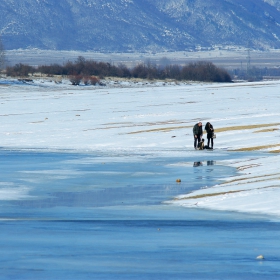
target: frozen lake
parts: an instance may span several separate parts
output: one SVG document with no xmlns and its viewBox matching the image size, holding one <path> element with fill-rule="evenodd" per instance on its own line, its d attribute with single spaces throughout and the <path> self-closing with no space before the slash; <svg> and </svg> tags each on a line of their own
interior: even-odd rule
<svg viewBox="0 0 280 280">
<path fill-rule="evenodd" d="M 0 150 L 1 162 L 1 178 L 0 182 L 1 214 L 0 246 L 1 250 L 1 279 L 245 279 L 279 279 L 280 246 L 279 237 L 280 223 L 265 216 L 213 211 L 193 208 L 186 208 L 163 203 L 174 197 L 206 186 L 210 187 L 220 182 L 221 178 L 236 176 L 236 168 L 224 166 L 220 163 L 224 160 L 246 157 L 246 153 L 236 153 L 223 151 L 198 154 L 182 149 L 180 157 L 156 156 L 151 152 L 136 152 L 132 155 L 126 151 L 80 153 L 69 151 Z M 259 261 L 255 258 L 262 253 L 266 260 Z M 181 179 L 181 184 L 176 183 L 177 178 Z"/>
</svg>

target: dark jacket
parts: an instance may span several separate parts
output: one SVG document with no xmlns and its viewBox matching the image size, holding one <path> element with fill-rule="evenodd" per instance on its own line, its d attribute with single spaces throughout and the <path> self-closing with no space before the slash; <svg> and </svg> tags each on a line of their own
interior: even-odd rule
<svg viewBox="0 0 280 280">
<path fill-rule="evenodd" d="M 205 129 L 207 133 L 207 138 L 212 138 L 213 137 L 214 129 L 211 123 L 207 122 L 205 126 Z"/>
<path fill-rule="evenodd" d="M 199 126 L 198 123 L 194 125 L 193 130 L 193 135 L 203 135 L 203 133 L 202 126 Z"/>
</svg>

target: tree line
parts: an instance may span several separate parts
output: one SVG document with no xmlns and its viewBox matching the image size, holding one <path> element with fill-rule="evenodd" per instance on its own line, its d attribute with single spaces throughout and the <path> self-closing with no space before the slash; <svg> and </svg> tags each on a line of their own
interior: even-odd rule
<svg viewBox="0 0 280 280">
<path fill-rule="evenodd" d="M 50 76 L 55 75 L 63 75 L 71 77 L 72 80 L 76 80 L 77 84 L 79 79 L 89 81 L 91 77 L 102 79 L 106 77 L 135 78 L 148 79 L 152 80 L 155 79 L 166 80 L 164 79 L 185 80 L 215 82 L 231 82 L 232 80 L 230 74 L 224 69 L 218 67 L 211 62 L 202 61 L 189 63 L 184 66 L 176 65 L 170 65 L 162 66 L 149 63 L 141 63 L 134 67 L 130 68 L 123 64 L 115 65 L 105 62 L 99 62 L 92 60 L 87 60 L 83 57 L 79 57 L 74 63 L 70 61 L 62 65 L 59 64 L 43 65 L 36 67 L 20 63 L 13 66 L 6 67 L 6 72 L 7 76 L 18 77 L 27 77 L 29 74 L 40 73 Z"/>
<path fill-rule="evenodd" d="M 251 81 L 257 81 L 265 79 L 273 78 L 278 79 L 280 78 L 280 67 L 268 67 L 260 68 L 253 66 L 247 69 L 239 69 L 241 68 L 234 69 L 229 72 L 233 78 L 237 79 Z"/>
</svg>

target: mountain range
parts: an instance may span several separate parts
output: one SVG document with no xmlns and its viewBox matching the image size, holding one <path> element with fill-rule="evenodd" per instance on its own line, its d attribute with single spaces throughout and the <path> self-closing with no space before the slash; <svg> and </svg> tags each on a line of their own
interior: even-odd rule
<svg viewBox="0 0 280 280">
<path fill-rule="evenodd" d="M 0 0 L 0 33 L 5 49 L 34 48 L 56 50 L 87 50 L 103 52 L 114 52 L 171 51 L 194 50 L 200 48 L 211 48 L 218 45 L 223 46 L 246 47 L 263 50 L 263 49 L 280 48 L 280 0 L 275 0 Z"/>
</svg>

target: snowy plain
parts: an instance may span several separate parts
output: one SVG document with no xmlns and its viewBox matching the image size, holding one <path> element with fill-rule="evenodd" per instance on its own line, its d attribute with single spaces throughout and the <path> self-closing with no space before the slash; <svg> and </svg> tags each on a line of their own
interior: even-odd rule
<svg viewBox="0 0 280 280">
<path fill-rule="evenodd" d="M 228 178 L 220 184 L 210 188 L 206 187 L 187 194 L 183 194 L 166 203 L 189 207 L 246 212 L 280 216 L 280 206 L 278 199 L 280 192 L 279 186 L 280 174 L 280 128 L 279 95 L 280 81 L 271 81 L 248 83 L 216 84 L 212 83 L 193 83 L 122 81 L 112 80 L 106 82 L 106 86 L 73 86 L 66 80 L 55 82 L 54 80 L 38 79 L 28 83 L 0 78 L 1 120 L 0 132 L 2 149 L 17 149 L 78 152 L 85 153 L 93 151 L 125 151 L 131 154 L 150 151 L 151 155 L 174 157 L 181 153 L 202 155 L 209 153 L 217 154 L 224 150 L 249 154 L 234 160 L 224 160 L 218 163 L 239 169 L 238 176 Z M 209 120 L 213 125 L 217 135 L 213 151 L 195 151 L 193 147 L 192 126 L 200 120 L 204 124 Z M 28 195 L 28 190 L 20 188 L 12 194 L 6 186 L 1 186 L 0 199 L 20 199 Z M 254 152 L 258 151 L 257 157 Z"/>
</svg>

